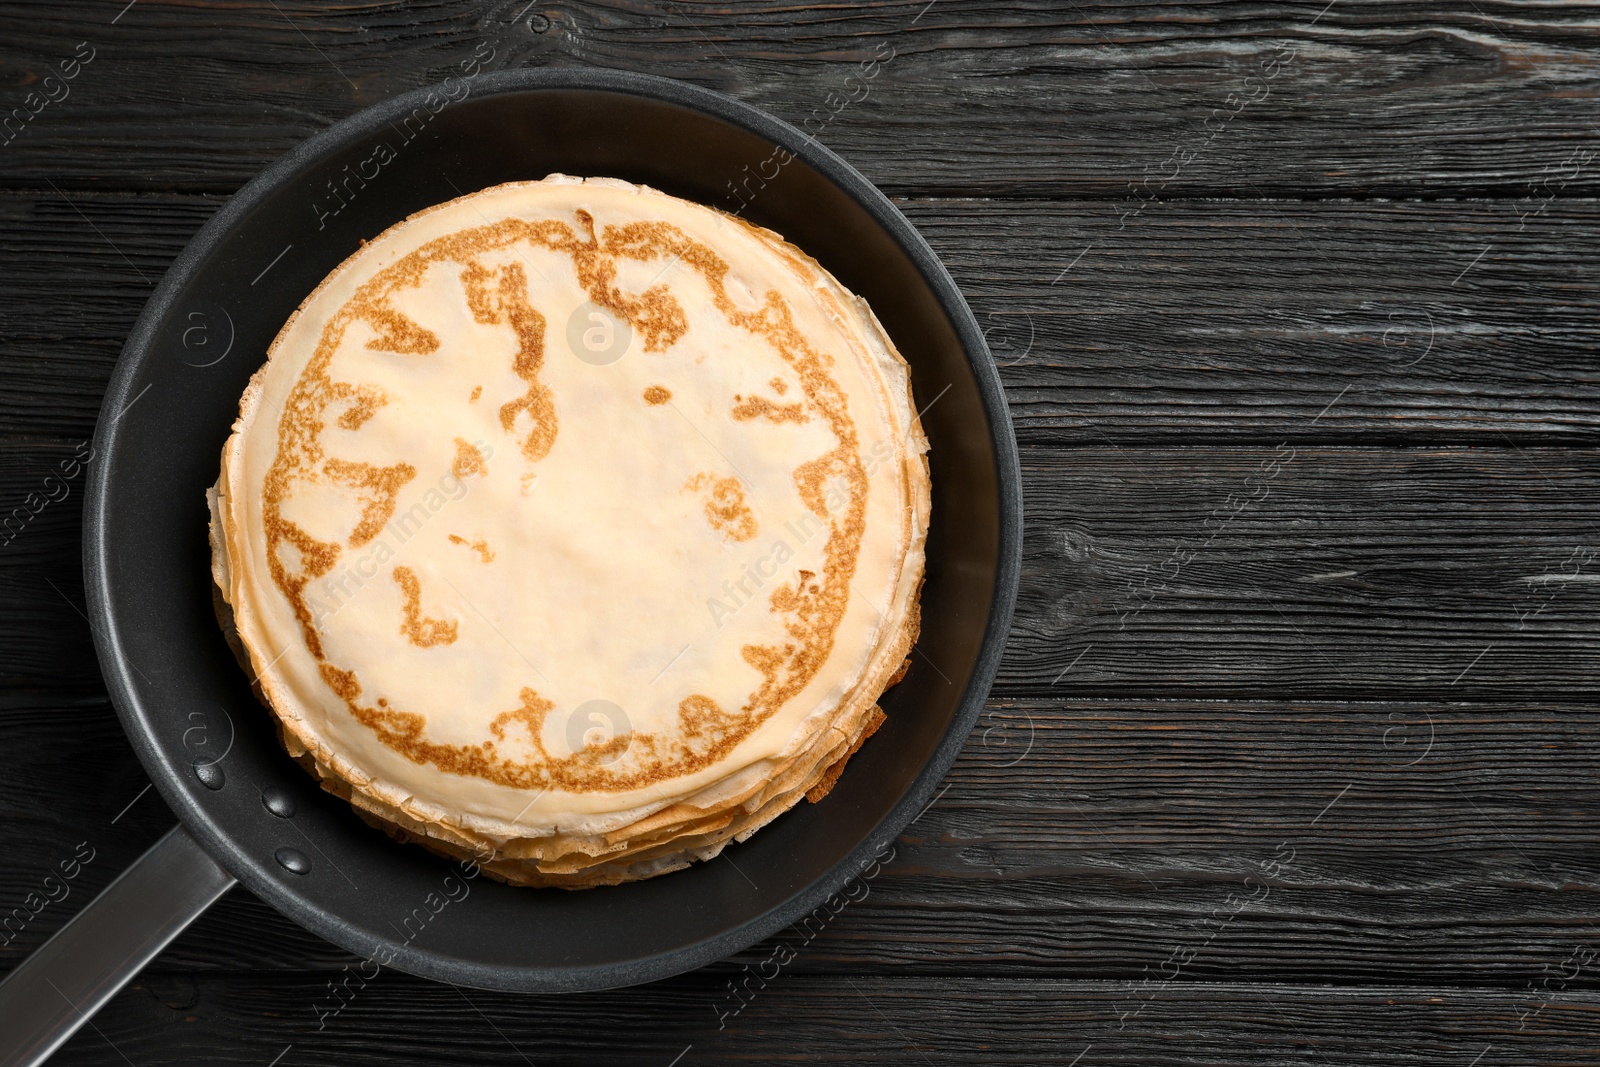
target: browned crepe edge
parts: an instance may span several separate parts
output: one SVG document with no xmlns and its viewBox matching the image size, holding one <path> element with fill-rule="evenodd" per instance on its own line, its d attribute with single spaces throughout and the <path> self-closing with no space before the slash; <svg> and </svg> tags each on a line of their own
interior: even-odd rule
<svg viewBox="0 0 1600 1067">
<path fill-rule="evenodd" d="M 661 810 L 603 835 L 585 835 L 582 848 L 577 838 L 559 834 L 502 841 L 446 821 L 424 822 L 362 791 L 317 757 L 274 705 L 268 693 L 272 683 L 256 674 L 223 589 L 216 589 L 217 612 L 230 646 L 250 677 L 252 690 L 272 715 L 281 745 L 330 792 L 351 804 L 361 818 L 401 841 L 415 842 L 449 858 L 473 860 L 489 875 L 513 884 L 580 888 L 656 876 L 717 854 L 728 840 L 742 840 L 806 796 L 818 802 L 833 788 L 849 758 L 885 719 L 874 701 L 906 675 L 911 650 L 920 631 L 920 594 L 926 571 L 925 559 L 919 559 L 905 617 L 894 637 L 883 646 L 882 664 L 897 663 L 892 673 L 883 668 L 863 674 L 841 707 L 872 691 L 846 751 L 813 767 L 802 786 L 765 798 L 756 811 L 721 821 L 722 814 L 740 809 L 752 797 L 770 788 L 770 781 L 753 786 L 714 810 L 695 809 L 681 802 L 662 810 L 685 809 L 676 834 L 644 833 L 641 841 L 630 841 L 641 824 L 657 820 Z M 925 453 L 908 448 L 903 462 L 920 468 L 910 480 L 911 512 L 929 518 L 930 470 Z M 792 253 L 831 280 L 829 272 L 777 234 L 744 224 L 773 238 L 780 252 Z M 262 386 L 263 364 L 245 391 L 240 413 Z M 510 856 L 509 852 L 559 850 L 552 860 Z M 891 354 L 906 364 L 881 326 L 862 304 Z M 908 436 L 923 441 L 918 413 L 912 404 Z M 810 747 L 790 760 L 776 776 L 786 778 L 796 762 L 814 753 Z M 594 837 L 623 842 L 621 848 L 592 848 Z M 225 445 L 221 490 L 226 488 L 227 454 L 239 432 Z M 550 861 L 572 869 L 564 871 L 542 870 L 539 865 Z M 315 295 L 315 291 L 290 317 L 291 324 Z M 226 515 L 221 519 L 227 537 Z M 837 746 L 822 754 L 832 756 Z"/>
</svg>

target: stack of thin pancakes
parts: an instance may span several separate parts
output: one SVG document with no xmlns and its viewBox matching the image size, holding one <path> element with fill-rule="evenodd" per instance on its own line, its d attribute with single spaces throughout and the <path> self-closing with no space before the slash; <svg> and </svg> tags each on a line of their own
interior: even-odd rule
<svg viewBox="0 0 1600 1067">
<path fill-rule="evenodd" d="M 712 856 L 798 803 L 827 794 L 852 754 L 884 719 L 877 698 L 903 675 L 916 636 L 929 498 L 926 449 L 904 362 L 868 307 L 782 237 L 723 213 L 618 180 L 553 177 L 487 189 L 416 214 L 367 243 L 324 281 L 285 325 L 246 391 L 211 499 L 213 567 L 224 625 L 291 754 L 372 823 L 518 884 L 584 887 L 651 877 Z"/>
</svg>

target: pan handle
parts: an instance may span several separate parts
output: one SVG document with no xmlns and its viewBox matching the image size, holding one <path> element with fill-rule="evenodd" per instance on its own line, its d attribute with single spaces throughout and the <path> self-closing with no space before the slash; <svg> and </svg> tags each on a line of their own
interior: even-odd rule
<svg viewBox="0 0 1600 1067">
<path fill-rule="evenodd" d="M 44 1061 L 172 940 L 236 882 L 234 878 L 214 862 L 180 824 L 167 833 L 84 908 L 0 983 L 0 1064 L 34 1066 Z"/>
</svg>

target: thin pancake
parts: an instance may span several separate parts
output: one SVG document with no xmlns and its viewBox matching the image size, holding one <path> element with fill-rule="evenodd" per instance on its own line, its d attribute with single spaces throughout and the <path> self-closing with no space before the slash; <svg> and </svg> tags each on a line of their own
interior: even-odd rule
<svg viewBox="0 0 1600 1067">
<path fill-rule="evenodd" d="M 866 305 L 779 236 L 713 210 L 617 180 L 557 177 L 485 190 L 420 213 L 373 239 L 325 280 L 287 323 L 246 391 L 212 499 L 214 573 L 239 643 L 289 750 L 372 820 L 449 852 L 472 851 L 508 881 L 578 886 L 650 876 L 707 856 L 836 781 L 843 762 L 882 718 L 875 701 L 901 670 L 916 636 L 928 503 L 926 451 L 904 363 Z"/>
</svg>

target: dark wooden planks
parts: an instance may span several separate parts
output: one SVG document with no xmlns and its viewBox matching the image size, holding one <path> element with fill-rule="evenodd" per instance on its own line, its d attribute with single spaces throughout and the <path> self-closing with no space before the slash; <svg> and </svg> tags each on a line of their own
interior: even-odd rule
<svg viewBox="0 0 1600 1067">
<path fill-rule="evenodd" d="M 1600 269 L 1590 252 L 1600 234 L 1600 204 L 1567 201 L 1524 219 L 1515 205 L 1493 200 L 1439 203 L 1222 201 L 1151 205 L 1136 217 L 1114 204 L 937 200 L 904 204 L 967 294 L 999 363 L 1019 438 L 1028 443 L 1187 443 L 1199 439 L 1480 441 L 1504 447 L 1506 433 L 1547 441 L 1595 442 L 1600 391 L 1593 354 L 1600 339 Z"/>
<path fill-rule="evenodd" d="M 1593 505 L 1598 466 L 1593 452 L 1550 449 L 1370 449 L 1281 445 L 1268 448 L 1026 450 L 1022 459 L 1029 518 L 1020 599 L 998 691 L 1259 694 L 1592 696 L 1600 663 L 1595 576 L 1600 537 Z"/>
<path fill-rule="evenodd" d="M 0 182 L 16 187 L 230 190 L 315 130 L 387 96 L 455 74 L 475 54 L 484 70 L 580 64 L 639 70 L 699 81 L 820 131 L 822 139 L 893 191 L 1001 196 L 1260 195 L 1286 189 L 1319 195 L 1437 195 L 1451 189 L 1522 197 L 1535 188 L 1600 189 L 1592 156 L 1569 174 L 1573 151 L 1600 149 L 1593 116 L 1597 85 L 1591 60 L 1600 29 L 1584 8 L 1471 2 L 1443 5 L 1308 2 L 1293 4 L 1017 3 L 897 0 L 842 7 L 689 3 L 542 4 L 530 12 L 521 1 L 338 5 L 247 3 L 208 7 L 202 20 L 188 6 L 143 1 L 125 15 L 86 0 L 8 16 L 5 108 L 18 106 L 84 40 L 97 50 L 64 99 L 43 109 L 0 157 Z M 847 81 L 863 60 L 892 48 L 894 58 L 866 83 Z"/>
<path fill-rule="evenodd" d="M 81 520 L 86 468 L 80 460 L 93 450 L 87 440 L 31 439 L 0 443 L 0 684 L 0 694 L 31 677 L 47 687 L 75 692 L 101 684 L 83 592 L 81 554 Z"/>
<path fill-rule="evenodd" d="M 1580 704 L 1047 701 L 993 702 L 980 720 L 937 802 L 901 836 L 894 858 L 855 901 L 811 934 L 791 929 L 712 970 L 737 976 L 787 946 L 796 952 L 789 973 L 1022 976 L 1135 981 L 1180 970 L 1184 979 L 1524 987 L 1586 944 L 1600 949 L 1599 793 L 1593 788 L 1592 753 L 1600 738 L 1600 711 Z M 66 899 L 45 909 L 0 955 L 7 967 L 61 924 L 172 819 L 154 795 L 139 796 L 144 778 L 105 704 L 34 697 L 0 708 L 0 851 L 12 859 L 0 873 L 0 913 L 17 905 L 84 842 L 98 853 Z M 236 889 L 174 944 L 153 967 L 160 974 L 316 969 L 336 973 L 354 961 Z"/>
<path fill-rule="evenodd" d="M 1323 441 L 1593 444 L 1600 440 L 1600 387 L 1592 357 L 1600 336 L 1600 266 L 1587 251 L 1600 236 L 1600 201 L 1561 201 L 1524 220 L 1514 204 L 1490 201 L 1380 203 L 1248 201 L 1155 204 L 1125 223 L 1110 203 L 905 200 L 901 205 L 953 272 L 987 333 L 1024 444 L 1137 444 L 1205 441 Z M 49 193 L 0 194 L 0 433 L 88 437 L 122 342 L 166 266 L 222 201 L 220 197 Z"/>
<path fill-rule="evenodd" d="M 895 862 L 721 1032 L 727 981 L 758 971 L 781 938 L 704 972 L 637 990 L 572 999 L 478 995 L 386 973 L 319 1032 L 316 1009 L 349 959 L 238 891 L 228 897 L 69 1047 L 60 1062 L 638 1062 L 799 1059 L 901 1063 L 1588 1063 L 1600 1056 L 1594 963 L 1600 871 L 1593 783 L 1594 303 L 1596 22 L 1589 8 L 1501 3 L 1111 4 L 877 3 L 817 9 L 786 5 L 449 3 L 197 6 L 117 1 L 1 14 L 0 101 L 14 101 L 84 38 L 100 50 L 64 100 L 0 153 L 0 219 L 0 505 L 18 503 L 91 429 L 114 358 L 153 281 L 224 195 L 312 131 L 385 96 L 441 77 L 482 46 L 496 67 L 590 62 L 688 77 L 802 122 L 879 43 L 897 56 L 820 135 L 889 190 L 930 238 L 988 327 L 1026 453 L 1029 527 L 1022 607 L 1000 689 L 938 801 L 902 838 Z M 78 483 L 0 555 L 0 904 L 13 902 L 84 839 L 100 848 L 69 901 L 52 906 L 0 962 L 6 968 L 168 823 L 99 692 L 77 577 Z M 1286 44 L 1296 57 L 1270 82 L 1244 82 Z M 1266 88 L 1212 136 L 1229 96 Z M 1295 853 L 1273 881 L 1246 883 L 1287 846 Z"/>
<path fill-rule="evenodd" d="M 1014 694 L 1409 697 L 1592 698 L 1599 675 L 1600 519 L 1594 500 L 1600 461 L 1593 452 L 1567 449 L 1367 448 L 1290 445 L 1177 449 L 1029 449 L 1023 454 L 1024 491 L 1030 515 L 1019 604 L 997 692 Z M 79 686 L 96 677 L 79 579 L 79 481 L 61 503 L 49 503 L 0 554 L 0 677 L 39 686 Z M 10 511 L 47 486 L 46 476 L 80 446 L 60 441 L 0 447 L 0 499 Z"/>
<path fill-rule="evenodd" d="M 159 983 L 142 980 L 120 993 L 59 1055 L 59 1064 L 194 1064 L 340 1063 L 638 1064 L 642 1067 L 686 1067 L 693 1064 L 796 1061 L 849 1064 L 1029 1064 L 1250 1065 L 1403 1063 L 1570 1064 L 1591 1063 L 1600 1044 L 1600 1002 L 1592 992 L 1568 993 L 1546 1003 L 1503 990 L 1442 991 L 1405 985 L 1378 990 L 1167 982 L 1142 1007 L 1130 983 L 781 975 L 718 1030 L 727 1001 L 718 983 L 693 976 L 638 989 L 565 998 L 486 994 L 384 973 L 366 985 L 320 1030 L 311 1004 L 332 1002 L 322 976 L 197 976 Z"/>
</svg>

